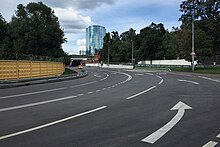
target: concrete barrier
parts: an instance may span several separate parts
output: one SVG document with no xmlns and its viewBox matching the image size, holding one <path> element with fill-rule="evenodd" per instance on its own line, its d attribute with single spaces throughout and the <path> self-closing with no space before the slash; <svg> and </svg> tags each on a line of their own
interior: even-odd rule
<svg viewBox="0 0 220 147">
<path fill-rule="evenodd" d="M 152 60 L 152 65 L 166 65 L 181 66 L 191 66 L 191 62 L 187 61 L 184 59 L 180 59 L 178 60 Z M 151 64 L 149 60 L 145 61 L 139 61 L 138 64 L 144 64 L 149 65 Z M 197 63 L 197 61 L 195 61 L 194 64 L 195 66 Z"/>
<path fill-rule="evenodd" d="M 100 65 L 102 64 L 94 63 L 86 63 L 86 66 L 98 67 L 105 68 L 120 69 L 133 69 L 133 66 L 131 65 L 124 65 L 120 64 L 118 65 L 112 64 L 106 65 L 108 64 L 103 64 L 103 66 Z"/>
</svg>

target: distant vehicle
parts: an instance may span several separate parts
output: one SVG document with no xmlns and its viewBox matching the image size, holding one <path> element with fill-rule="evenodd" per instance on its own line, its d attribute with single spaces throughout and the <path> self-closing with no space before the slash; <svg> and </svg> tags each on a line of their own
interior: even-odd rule
<svg viewBox="0 0 220 147">
<path fill-rule="evenodd" d="M 79 64 L 78 69 L 83 69 L 83 67 L 84 66 L 80 65 Z"/>
</svg>

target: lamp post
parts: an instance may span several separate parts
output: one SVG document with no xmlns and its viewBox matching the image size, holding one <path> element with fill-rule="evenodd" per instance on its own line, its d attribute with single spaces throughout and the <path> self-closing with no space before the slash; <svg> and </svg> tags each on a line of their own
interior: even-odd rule
<svg viewBox="0 0 220 147">
<path fill-rule="evenodd" d="M 132 62 L 131 62 L 133 66 L 134 64 L 134 57 L 133 53 L 134 55 L 133 46 L 133 40 L 131 40 L 132 46 Z"/>
<path fill-rule="evenodd" d="M 193 0 L 193 8 L 192 21 L 192 54 L 191 52 L 192 60 L 192 64 L 191 62 L 192 66 L 192 71 L 194 71 L 195 66 L 194 68 L 194 63 L 195 51 L 194 46 L 195 42 L 194 44 L 195 37 L 194 30 L 194 21 L 195 9 L 195 5 Z"/>
<path fill-rule="evenodd" d="M 108 64 L 107 64 L 109 67 L 109 48 L 110 44 L 110 40 L 109 38 L 108 45 Z"/>
</svg>

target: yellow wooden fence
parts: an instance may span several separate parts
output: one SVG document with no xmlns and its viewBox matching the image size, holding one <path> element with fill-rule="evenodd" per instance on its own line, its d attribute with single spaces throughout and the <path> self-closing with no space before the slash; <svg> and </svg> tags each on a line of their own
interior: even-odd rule
<svg viewBox="0 0 220 147">
<path fill-rule="evenodd" d="M 16 60 L 0 60 L 0 80 L 19 79 L 27 78 L 42 77 L 46 77 L 60 75 L 64 72 L 65 68 L 64 64 L 59 62 L 55 62 L 39 61 L 34 61 Z"/>
</svg>

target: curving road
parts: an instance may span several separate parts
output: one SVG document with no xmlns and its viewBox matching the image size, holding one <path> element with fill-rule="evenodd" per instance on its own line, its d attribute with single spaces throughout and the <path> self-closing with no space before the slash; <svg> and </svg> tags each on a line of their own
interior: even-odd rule
<svg viewBox="0 0 220 147">
<path fill-rule="evenodd" d="M 54 147 L 66 146 L 73 147 L 131 147 L 161 146 L 166 147 L 176 146 L 181 147 L 203 147 L 211 147 L 220 145 L 220 78 L 215 79 L 208 77 L 193 75 L 180 75 L 172 73 L 160 72 L 110 70 L 106 70 L 95 68 L 87 68 L 88 76 L 84 78 L 53 83 L 26 86 L 6 89 L 0 89 L 0 147 L 40 147 L 38 146 Z"/>
</svg>

